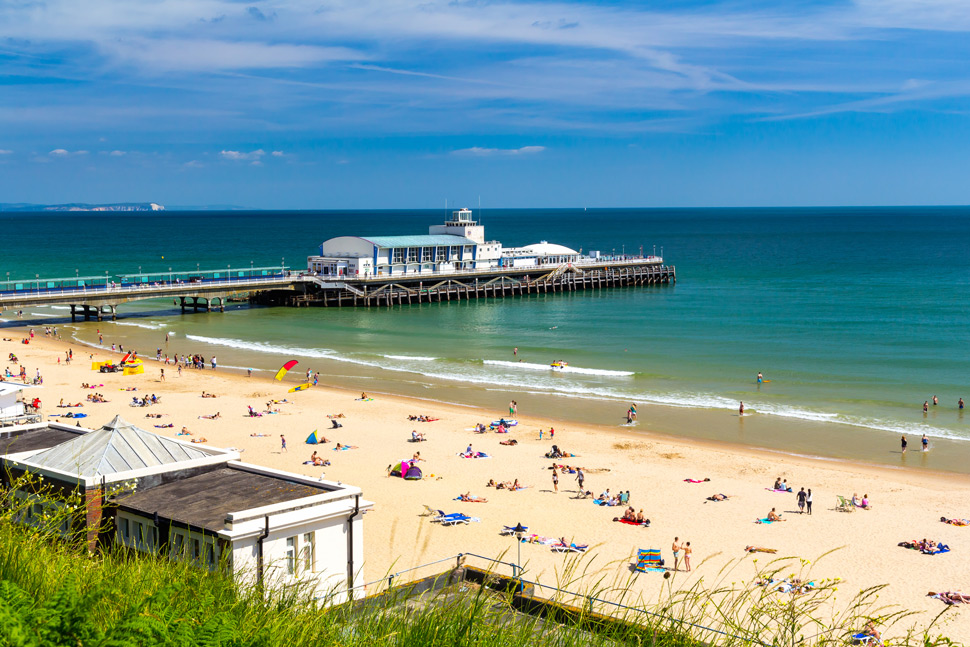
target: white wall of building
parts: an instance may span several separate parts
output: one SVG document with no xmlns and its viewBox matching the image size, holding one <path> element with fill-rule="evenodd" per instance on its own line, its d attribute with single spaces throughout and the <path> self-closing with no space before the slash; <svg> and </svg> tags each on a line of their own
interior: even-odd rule
<svg viewBox="0 0 970 647">
<path fill-rule="evenodd" d="M 25 414 L 25 407 L 23 403 L 18 400 L 20 391 L 13 391 L 0 394 L 0 418 L 18 416 Z"/>
</svg>

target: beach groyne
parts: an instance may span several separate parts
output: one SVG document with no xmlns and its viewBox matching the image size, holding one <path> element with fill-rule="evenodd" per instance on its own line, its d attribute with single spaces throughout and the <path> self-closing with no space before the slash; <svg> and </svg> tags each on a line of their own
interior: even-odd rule
<svg viewBox="0 0 970 647">
<path fill-rule="evenodd" d="M 676 282 L 675 266 L 637 261 L 621 263 L 612 262 L 595 265 L 563 265 L 544 271 L 536 268 L 508 269 L 448 274 L 443 276 L 422 275 L 385 277 L 347 278 L 337 281 L 329 281 L 319 278 L 308 281 L 305 276 L 301 291 L 270 289 L 251 293 L 250 301 L 262 305 L 338 307 L 363 307 L 400 305 L 493 298 L 616 288 L 668 285 Z"/>
</svg>

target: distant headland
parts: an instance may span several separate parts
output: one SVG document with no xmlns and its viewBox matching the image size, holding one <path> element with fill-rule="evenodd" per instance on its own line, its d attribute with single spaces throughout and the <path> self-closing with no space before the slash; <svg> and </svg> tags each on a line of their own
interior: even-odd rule
<svg viewBox="0 0 970 647">
<path fill-rule="evenodd" d="M 21 203 L 0 203 L 0 212 L 35 212 L 39 211 L 48 212 L 71 212 L 75 211 L 82 212 L 92 211 L 103 212 L 134 212 L 165 211 L 165 206 L 152 202 L 146 203 L 124 203 L 102 204 L 73 203 L 52 205 Z"/>
</svg>

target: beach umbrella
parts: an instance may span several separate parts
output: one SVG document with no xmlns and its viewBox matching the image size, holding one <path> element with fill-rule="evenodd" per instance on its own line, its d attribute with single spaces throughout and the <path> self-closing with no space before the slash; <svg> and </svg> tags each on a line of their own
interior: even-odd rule
<svg viewBox="0 0 970 647">
<path fill-rule="evenodd" d="M 283 365 L 278 371 L 275 376 L 275 380 L 281 381 L 287 372 L 299 363 L 297 360 L 290 360 Z"/>
</svg>

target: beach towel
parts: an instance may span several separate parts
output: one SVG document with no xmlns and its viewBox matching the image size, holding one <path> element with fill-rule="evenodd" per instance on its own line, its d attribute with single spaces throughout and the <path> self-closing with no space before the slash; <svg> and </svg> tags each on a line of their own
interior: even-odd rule
<svg viewBox="0 0 970 647">
<path fill-rule="evenodd" d="M 614 518 L 613 522 L 617 522 L 629 525 L 644 527 L 644 528 L 649 527 L 651 521 L 647 520 L 641 523 L 634 520 L 627 519 L 621 518 Z"/>
<path fill-rule="evenodd" d="M 754 521 L 754 523 L 759 524 L 770 524 L 775 522 L 767 518 L 761 518 L 763 519 L 758 519 Z"/>
<path fill-rule="evenodd" d="M 341 447 L 334 447 L 333 450 L 336 451 L 343 451 L 347 450 L 356 449 L 356 447 L 352 446 L 343 446 Z"/>
<path fill-rule="evenodd" d="M 793 491 L 784 489 L 764 488 L 768 491 L 780 493 L 793 493 L 791 492 Z"/>
<path fill-rule="evenodd" d="M 551 546 L 551 550 L 554 552 L 585 552 L 589 545 L 571 543 L 567 545 L 560 542 Z"/>
<path fill-rule="evenodd" d="M 63 414 L 52 414 L 56 417 L 75 418 L 83 418 L 87 417 L 87 413 L 75 413 L 71 413 Z"/>
<path fill-rule="evenodd" d="M 524 543 L 534 543 L 542 545 L 552 545 L 561 543 L 559 539 L 552 537 L 540 536 L 535 534 L 531 534 L 528 538 L 523 538 L 522 541 Z"/>
<path fill-rule="evenodd" d="M 375 399 L 373 398 L 356 398 L 356 401 L 368 401 L 366 402 L 372 401 Z"/>
<path fill-rule="evenodd" d="M 709 482 L 710 480 L 711 479 L 707 478 L 700 480 L 695 479 L 691 479 L 687 478 L 689 479 L 684 479 L 684 482 L 692 483 L 697 484 L 695 483 L 700 483 Z"/>
<path fill-rule="evenodd" d="M 484 452 L 473 452 L 470 454 L 462 453 L 458 453 L 459 456 L 463 458 L 480 459 L 492 458 Z"/>
<path fill-rule="evenodd" d="M 169 424 L 165 425 L 154 425 L 155 428 L 170 428 L 174 427 L 174 424 Z"/>
</svg>

